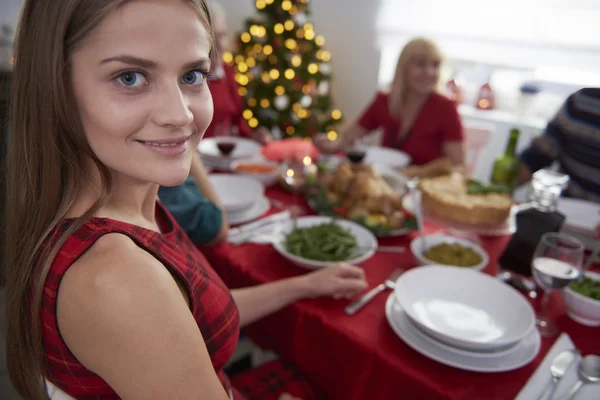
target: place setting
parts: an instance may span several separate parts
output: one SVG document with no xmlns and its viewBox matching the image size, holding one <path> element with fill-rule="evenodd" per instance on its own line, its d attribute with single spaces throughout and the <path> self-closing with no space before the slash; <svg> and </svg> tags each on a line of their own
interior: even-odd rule
<svg viewBox="0 0 600 400">
<path fill-rule="evenodd" d="M 234 134 L 232 129 L 219 128 L 215 128 L 215 137 L 203 138 L 200 142 L 197 150 L 202 160 L 207 167 L 219 170 L 230 170 L 233 162 L 238 160 L 255 158 L 260 156 L 262 146 L 257 142 L 249 138 L 240 137 Z"/>
<path fill-rule="evenodd" d="M 416 351 L 443 364 L 466 370 L 480 372 L 502 372 L 520 368 L 533 360 L 539 351 L 542 339 L 535 327 L 535 314 L 530 304 L 516 291 L 492 277 L 464 268 L 434 265 L 410 269 L 399 277 L 385 305 L 385 316 L 390 326 L 399 338 Z"/>
<path fill-rule="evenodd" d="M 261 217 L 267 213 L 271 208 L 271 204 L 269 200 L 265 195 L 265 190 L 264 185 L 257 180 L 249 177 L 232 174 L 219 173 L 209 175 L 209 180 L 222 204 L 227 216 L 228 220 L 231 225 L 243 224 Z"/>
</svg>

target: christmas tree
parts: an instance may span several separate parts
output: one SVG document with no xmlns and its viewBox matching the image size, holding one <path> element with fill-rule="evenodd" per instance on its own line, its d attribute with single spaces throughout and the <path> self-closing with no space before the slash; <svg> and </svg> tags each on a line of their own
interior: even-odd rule
<svg viewBox="0 0 600 400">
<path fill-rule="evenodd" d="M 334 140 L 337 136 L 335 128 L 342 118 L 341 110 L 333 108 L 330 92 L 331 68 L 330 64 L 331 54 L 323 48 L 326 39 L 316 33 L 314 27 L 308 20 L 310 13 L 308 5 L 309 0 L 256 0 L 257 16 L 246 20 L 246 30 L 239 35 L 238 51 L 234 54 L 228 53 L 224 55 L 225 62 L 235 65 L 236 79 L 240 86 L 239 93 L 245 100 L 245 109 L 243 115 L 251 127 L 263 126 L 274 131 L 279 130 L 283 137 L 309 137 L 317 133 L 327 133 L 330 139 Z"/>
</svg>

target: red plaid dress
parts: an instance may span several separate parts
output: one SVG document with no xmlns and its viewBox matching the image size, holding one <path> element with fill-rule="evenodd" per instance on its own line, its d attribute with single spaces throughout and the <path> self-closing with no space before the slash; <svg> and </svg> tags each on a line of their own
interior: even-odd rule
<svg viewBox="0 0 600 400">
<path fill-rule="evenodd" d="M 78 399 L 118 399 L 118 396 L 103 379 L 83 366 L 75 357 L 64 342 L 58 329 L 56 310 L 57 294 L 62 277 L 70 266 L 103 235 L 110 233 L 118 233 L 126 235 L 164 264 L 186 287 L 190 300 L 192 313 L 201 331 L 214 367 L 227 392 L 232 388 L 223 369 L 236 348 L 240 326 L 237 308 L 227 288 L 202 255 L 167 211 L 158 203 L 157 216 L 170 228 L 163 234 L 122 222 L 105 218 L 93 218 L 69 237 L 52 264 L 45 285 L 41 315 L 43 330 L 43 341 L 47 365 L 47 378 L 61 390 Z M 67 220 L 59 231 L 63 231 L 69 225 Z M 243 399 L 243 396 L 232 390 L 236 394 L 235 399 Z M 210 307 L 202 307 L 210 302 Z"/>
</svg>

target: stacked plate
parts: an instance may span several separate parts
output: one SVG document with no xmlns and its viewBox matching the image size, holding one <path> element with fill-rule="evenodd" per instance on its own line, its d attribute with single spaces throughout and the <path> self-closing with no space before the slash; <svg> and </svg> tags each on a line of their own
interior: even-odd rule
<svg viewBox="0 0 600 400">
<path fill-rule="evenodd" d="M 534 359 L 540 348 L 541 340 L 535 325 L 535 314 L 527 300 L 515 290 L 490 276 L 459 267 L 437 266 L 426 266 L 413 269 L 405 273 L 397 280 L 394 291 L 389 297 L 386 306 L 386 317 L 393 330 L 406 344 L 418 352 L 443 364 L 466 370 L 482 372 L 501 372 L 520 368 Z"/>
<path fill-rule="evenodd" d="M 593 250 L 600 245 L 599 236 L 600 238 L 600 205 L 586 200 L 567 198 L 560 198 L 558 204 L 558 209 L 566 218 L 562 228 L 563 232 L 576 237 L 582 241 L 588 250 Z"/>
<path fill-rule="evenodd" d="M 256 180 L 248 177 L 230 174 L 213 174 L 208 177 L 219 199 L 220 199 L 227 214 L 228 220 L 231 225 L 235 225 L 249 222 L 262 216 L 268 212 L 270 208 L 270 201 L 265 197 L 264 190 L 264 186 Z"/>
<path fill-rule="evenodd" d="M 216 137 L 210 138 L 202 139 L 198 147 L 198 151 L 204 163 L 207 167 L 222 170 L 229 170 L 233 162 L 238 160 L 255 158 L 260 155 L 261 149 L 261 145 L 256 141 L 249 139 L 237 137 Z"/>
</svg>

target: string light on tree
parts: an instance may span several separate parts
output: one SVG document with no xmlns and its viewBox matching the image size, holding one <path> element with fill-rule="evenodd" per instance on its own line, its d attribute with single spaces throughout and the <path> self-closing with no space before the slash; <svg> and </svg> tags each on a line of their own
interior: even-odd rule
<svg viewBox="0 0 600 400">
<path fill-rule="evenodd" d="M 336 127 L 341 120 L 341 112 L 335 108 L 330 95 L 331 62 L 331 54 L 323 48 L 325 40 L 317 31 L 313 23 L 307 20 L 310 13 L 308 0 L 254 0 L 259 15 L 247 20 L 238 40 L 239 50 L 225 59 L 236 68 L 236 79 L 241 87 L 237 91 L 244 99 L 246 107 L 252 114 L 245 113 L 244 117 L 251 126 L 255 124 L 281 132 L 289 136 L 307 137 L 319 132 L 336 132 Z"/>
<path fill-rule="evenodd" d="M 294 70 L 292 69 L 286 69 L 284 73 L 285 78 L 289 80 L 290 80 L 294 79 L 295 75 L 296 75 Z"/>
<path fill-rule="evenodd" d="M 292 7 L 292 2 L 289 0 L 283 0 L 281 4 L 281 8 L 285 11 L 289 11 Z"/>
<path fill-rule="evenodd" d="M 285 30 L 290 31 L 292 31 L 294 29 L 295 25 L 293 21 L 294 20 L 287 20 L 286 22 L 285 20 L 284 26 Z"/>
</svg>

